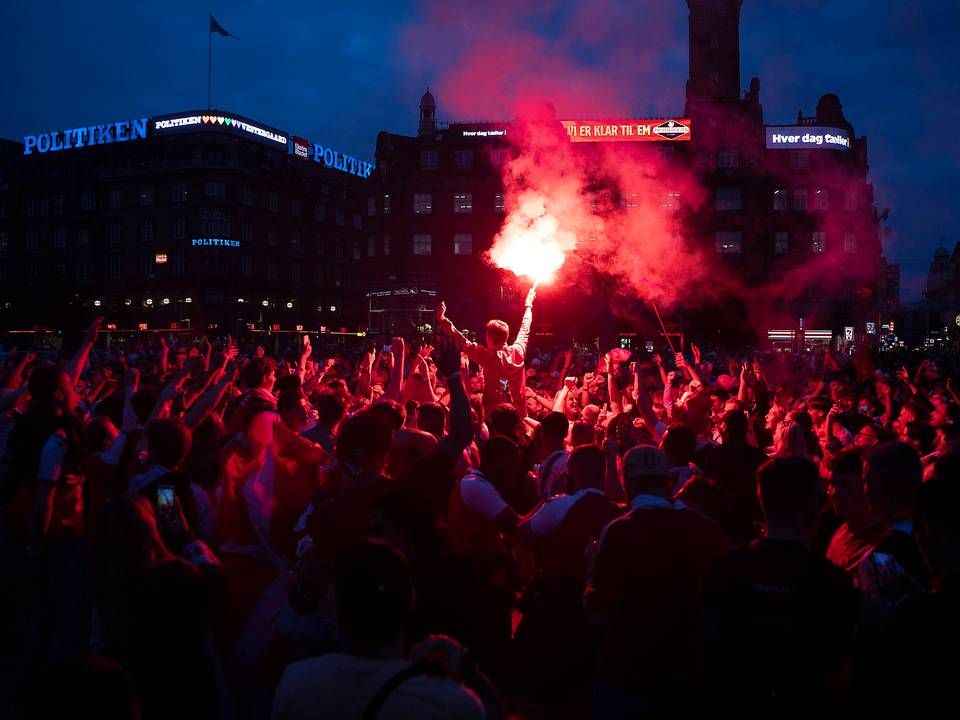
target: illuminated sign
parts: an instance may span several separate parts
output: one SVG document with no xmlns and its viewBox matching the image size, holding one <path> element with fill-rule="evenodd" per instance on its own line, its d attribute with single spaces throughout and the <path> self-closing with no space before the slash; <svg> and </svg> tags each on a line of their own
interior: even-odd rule
<svg viewBox="0 0 960 720">
<path fill-rule="evenodd" d="M 240 241 L 220 238 L 193 238 L 190 244 L 195 247 L 209 247 L 213 246 L 220 247 L 240 247 Z"/>
<path fill-rule="evenodd" d="M 687 119 L 625 119 L 609 121 L 575 120 L 560 120 L 572 142 L 630 142 L 689 141 L 691 137 L 691 121 Z"/>
<path fill-rule="evenodd" d="M 844 340 L 851 343 L 854 339 L 854 327 L 848 326 L 844 326 Z"/>
<path fill-rule="evenodd" d="M 226 115 L 216 111 L 217 115 L 201 112 L 185 113 L 151 118 L 151 131 L 155 134 L 166 134 L 199 130 L 212 130 L 232 132 L 251 136 L 267 144 L 286 148 L 288 144 L 288 135 L 282 131 L 232 114 Z"/>
<path fill-rule="evenodd" d="M 142 118 L 129 121 L 122 121 L 101 125 L 88 126 L 33 135 L 24 136 L 24 155 L 32 154 L 35 150 L 40 153 L 44 153 L 76 148 L 142 139 L 146 137 L 147 118 Z"/>
<path fill-rule="evenodd" d="M 821 149 L 848 150 L 850 146 L 850 140 L 848 132 L 844 129 L 839 128 L 815 126 L 767 126 L 766 131 L 766 149 Z"/>
<path fill-rule="evenodd" d="M 160 264 L 166 264 L 168 261 L 168 257 L 166 253 L 155 253 L 155 263 L 159 265 Z"/>
<path fill-rule="evenodd" d="M 319 144 L 313 144 L 313 160 L 328 167 L 352 174 L 365 179 L 371 175 L 374 165 L 370 163 L 362 161 L 333 149 Z"/>
<path fill-rule="evenodd" d="M 866 332 L 869 334 L 876 334 L 876 322 L 866 322 Z"/>
<path fill-rule="evenodd" d="M 507 132 L 506 129 L 482 129 L 474 130 L 464 129 L 462 132 L 462 137 L 468 138 L 479 137 L 501 137 L 506 136 Z"/>
<path fill-rule="evenodd" d="M 294 153 L 295 155 L 304 159 L 309 159 L 310 153 L 310 145 L 309 141 L 300 137 L 294 136 L 292 137 Z"/>
</svg>

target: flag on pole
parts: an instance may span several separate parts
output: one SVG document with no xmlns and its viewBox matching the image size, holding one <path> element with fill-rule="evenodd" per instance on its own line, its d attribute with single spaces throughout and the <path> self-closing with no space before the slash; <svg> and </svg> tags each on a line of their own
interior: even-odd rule
<svg viewBox="0 0 960 720">
<path fill-rule="evenodd" d="M 214 17 L 210 13 L 209 18 L 210 22 L 209 29 L 209 33 L 213 33 L 215 32 L 222 36 L 238 39 L 230 33 L 223 28 Z"/>
</svg>

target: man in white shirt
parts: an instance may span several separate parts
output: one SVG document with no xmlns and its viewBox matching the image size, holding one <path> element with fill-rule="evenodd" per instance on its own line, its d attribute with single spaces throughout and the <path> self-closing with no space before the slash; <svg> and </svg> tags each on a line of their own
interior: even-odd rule
<svg viewBox="0 0 960 720">
<path fill-rule="evenodd" d="M 293 663 L 285 671 L 274 699 L 272 720 L 296 720 L 321 717 L 333 720 L 375 717 L 379 719 L 484 718 L 484 705 L 472 691 L 449 678 L 433 676 L 433 663 L 411 664 L 404 656 L 403 628 L 413 608 L 414 597 L 410 566 L 397 547 L 380 541 L 368 540 L 343 553 L 337 561 L 335 589 L 338 627 L 342 651 Z M 452 670 L 470 684 L 479 679 L 478 689 L 495 703 L 495 692 L 463 655 L 444 651 L 440 673 Z M 455 647 L 454 641 L 446 641 L 446 647 Z"/>
</svg>

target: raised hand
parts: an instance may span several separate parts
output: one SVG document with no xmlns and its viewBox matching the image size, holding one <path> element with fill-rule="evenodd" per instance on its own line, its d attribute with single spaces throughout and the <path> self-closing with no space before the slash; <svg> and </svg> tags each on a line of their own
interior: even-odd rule
<svg viewBox="0 0 960 720">
<path fill-rule="evenodd" d="M 572 392 L 576 390 L 577 386 L 577 377 L 565 377 L 564 380 L 564 385 L 568 390 Z"/>
<path fill-rule="evenodd" d="M 682 353 L 678 352 L 679 353 L 675 353 L 675 363 L 678 368 L 682 368 L 686 366 L 686 362 L 684 357 Z"/>
<path fill-rule="evenodd" d="M 691 342 L 691 351 L 693 355 L 695 365 L 699 365 L 701 362 L 701 352 L 699 348 L 696 344 Z"/>
<path fill-rule="evenodd" d="M 445 301 L 441 300 L 438 304 L 436 308 L 436 316 L 438 321 L 442 321 L 446 319 L 446 306 Z"/>
<path fill-rule="evenodd" d="M 87 335 L 90 340 L 95 340 L 104 322 L 104 316 L 99 316 L 94 318 L 89 326 Z"/>
<path fill-rule="evenodd" d="M 434 350 L 434 346 L 429 344 L 424 343 L 424 344 L 420 346 L 418 353 L 420 357 L 425 359 L 430 357 Z"/>
<path fill-rule="evenodd" d="M 536 287 L 531 287 L 531 289 L 529 290 L 525 300 L 525 307 L 532 307 L 536 296 Z"/>
<path fill-rule="evenodd" d="M 433 350 L 433 359 L 439 373 L 446 377 L 458 371 L 462 372 L 460 351 L 450 339 L 441 337 L 437 341 L 436 347 Z"/>
</svg>

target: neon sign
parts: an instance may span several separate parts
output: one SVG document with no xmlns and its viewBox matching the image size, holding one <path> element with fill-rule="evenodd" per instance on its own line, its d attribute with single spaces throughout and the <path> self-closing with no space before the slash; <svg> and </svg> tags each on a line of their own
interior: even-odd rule
<svg viewBox="0 0 960 720">
<path fill-rule="evenodd" d="M 30 155 L 35 151 L 44 153 L 76 148 L 142 139 L 146 137 L 147 118 L 142 118 L 129 121 L 122 121 L 100 125 L 89 126 L 24 136 L 24 155 Z"/>
<path fill-rule="evenodd" d="M 850 140 L 848 132 L 841 128 L 814 126 L 767 126 L 766 131 L 766 149 L 817 149 L 848 150 L 850 146 Z"/>
<path fill-rule="evenodd" d="M 191 246 L 196 247 L 209 247 L 213 246 L 222 247 L 240 247 L 240 241 L 220 238 L 194 238 L 191 242 Z"/>
<path fill-rule="evenodd" d="M 310 145 L 309 141 L 301 137 L 293 136 L 293 147 L 295 155 L 304 159 L 309 159 L 310 151 Z"/>
<path fill-rule="evenodd" d="M 313 160 L 326 166 L 363 178 L 369 178 L 375 165 L 362 161 L 333 149 L 319 144 L 313 144 Z"/>
<path fill-rule="evenodd" d="M 605 121 L 581 120 L 560 120 L 572 142 L 645 142 L 668 141 L 689 141 L 691 137 L 691 121 L 687 119 L 624 119 Z"/>
<path fill-rule="evenodd" d="M 216 110 L 217 114 L 199 112 L 152 118 L 151 123 L 152 132 L 156 134 L 167 134 L 173 132 L 190 131 L 196 129 L 213 129 L 250 135 L 269 144 L 278 145 L 286 148 L 288 144 L 288 137 L 285 132 L 232 114 L 225 115 Z"/>
</svg>

